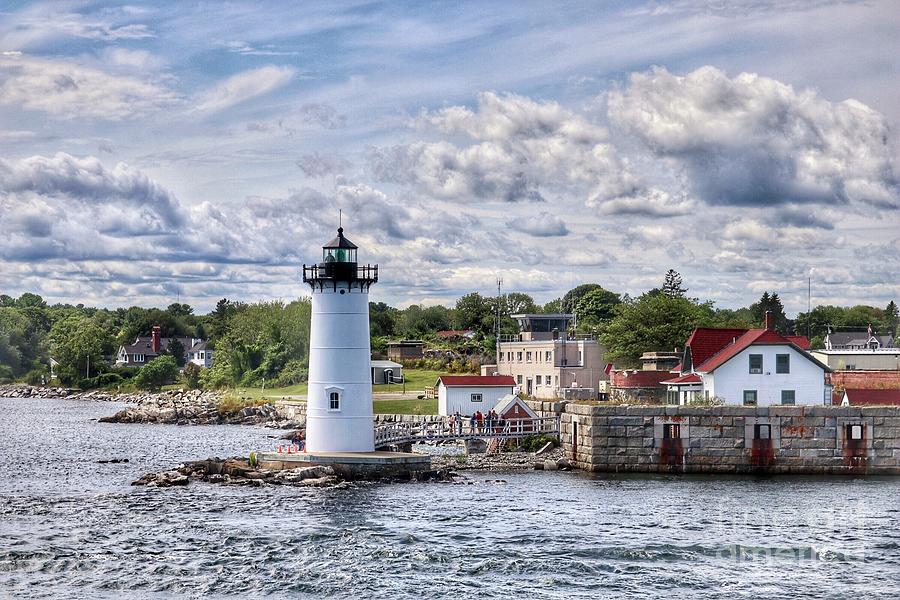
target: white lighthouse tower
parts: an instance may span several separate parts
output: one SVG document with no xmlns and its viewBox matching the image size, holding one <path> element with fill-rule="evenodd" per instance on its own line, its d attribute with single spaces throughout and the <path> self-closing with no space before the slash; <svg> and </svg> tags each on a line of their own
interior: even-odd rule
<svg viewBox="0 0 900 600">
<path fill-rule="evenodd" d="M 322 263 L 303 267 L 303 281 L 312 287 L 312 305 L 307 412 L 306 448 L 308 452 L 374 452 L 374 435 L 370 359 L 371 355 L 370 342 L 368 290 L 378 279 L 378 265 L 358 266 L 357 261 L 357 246 L 343 236 L 343 228 L 338 228 L 336 237 L 323 247 Z"/>
</svg>

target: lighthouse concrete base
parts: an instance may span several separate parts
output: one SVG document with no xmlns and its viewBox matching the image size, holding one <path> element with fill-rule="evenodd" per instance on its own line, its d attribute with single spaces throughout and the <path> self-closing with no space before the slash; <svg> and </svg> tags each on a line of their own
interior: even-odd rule
<svg viewBox="0 0 900 600">
<path fill-rule="evenodd" d="M 415 453 L 376 451 L 374 452 L 339 452 L 261 453 L 258 458 L 261 468 L 273 470 L 293 469 L 311 466 L 331 466 L 337 475 L 347 480 L 414 479 L 417 475 L 431 470 L 431 456 Z"/>
</svg>

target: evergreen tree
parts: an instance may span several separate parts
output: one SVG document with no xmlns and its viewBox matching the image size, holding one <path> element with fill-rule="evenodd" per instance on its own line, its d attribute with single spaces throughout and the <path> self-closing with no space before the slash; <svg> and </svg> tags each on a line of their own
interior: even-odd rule
<svg viewBox="0 0 900 600">
<path fill-rule="evenodd" d="M 666 274 L 662 289 L 662 293 L 669 298 L 674 298 L 685 297 L 686 292 L 689 290 L 683 287 L 682 275 L 673 269 L 669 269 Z"/>
<path fill-rule="evenodd" d="M 900 312 L 896 303 L 892 300 L 888 304 L 885 309 L 884 321 L 887 329 L 886 333 L 888 333 L 896 335 L 897 326 L 900 321 Z"/>
</svg>

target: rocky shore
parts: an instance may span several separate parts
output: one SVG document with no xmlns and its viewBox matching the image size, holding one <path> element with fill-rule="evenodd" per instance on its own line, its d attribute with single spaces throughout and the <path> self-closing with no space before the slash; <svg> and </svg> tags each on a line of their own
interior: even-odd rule
<svg viewBox="0 0 900 600">
<path fill-rule="evenodd" d="M 227 459 L 211 458 L 205 460 L 188 462 L 171 470 L 146 474 L 131 484 L 136 486 L 163 487 L 184 486 L 195 480 L 213 484 L 250 486 L 281 485 L 297 487 L 324 487 L 338 489 L 346 489 L 356 482 L 344 479 L 328 466 L 309 466 L 286 470 L 268 470 L 252 465 L 249 458 L 232 457 Z M 416 481 L 451 481 L 454 475 L 447 469 L 435 469 L 415 474 Z M 385 482 L 394 482 L 382 479 L 378 480 Z"/>
<path fill-rule="evenodd" d="M 464 472 L 469 471 L 498 473 L 515 471 L 536 470 L 571 470 L 572 466 L 565 457 L 565 452 L 560 448 L 556 448 L 540 455 L 529 452 L 509 452 L 488 454 L 442 455 L 432 457 L 432 466 L 436 469 L 444 469 Z"/>
<path fill-rule="evenodd" d="M 271 404 L 244 407 L 237 410 L 230 410 L 223 405 L 223 397 L 220 392 L 197 390 L 173 390 L 156 393 L 147 392 L 121 393 L 99 390 L 85 392 L 58 387 L 46 387 L 15 385 L 0 386 L 0 397 L 19 398 L 62 399 L 103 402 L 120 402 L 130 405 L 112 415 L 98 420 L 105 423 L 137 423 L 195 425 L 258 425 L 282 429 L 302 429 L 305 425 L 305 419 L 283 414 L 279 408 Z"/>
<path fill-rule="evenodd" d="M 109 417 L 100 418 L 100 422 L 109 423 L 141 423 L 191 425 L 258 425 L 282 429 L 299 429 L 305 427 L 305 420 L 288 418 L 274 404 L 261 404 L 257 406 L 248 406 L 232 411 L 223 407 L 221 394 L 195 390 L 165 392 L 146 399 L 137 406 L 130 406 Z"/>
<path fill-rule="evenodd" d="M 150 392 L 120 393 L 101 390 L 84 391 L 60 387 L 48 387 L 8 384 L 10 385 L 0 385 L 0 397 L 17 398 L 64 399 L 106 402 L 119 402 L 131 404 L 142 404 L 158 395 Z"/>
</svg>

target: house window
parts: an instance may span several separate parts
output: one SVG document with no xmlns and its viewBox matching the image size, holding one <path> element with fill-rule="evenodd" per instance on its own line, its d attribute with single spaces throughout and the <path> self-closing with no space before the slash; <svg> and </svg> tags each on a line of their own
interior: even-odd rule
<svg viewBox="0 0 900 600">
<path fill-rule="evenodd" d="M 470 401 L 473 402 L 482 402 L 484 396 L 480 393 L 472 393 L 470 396 Z"/>
<path fill-rule="evenodd" d="M 680 432 L 680 424 L 675 423 L 663 424 L 663 439 L 676 439 L 681 437 Z"/>
<path fill-rule="evenodd" d="M 757 390 L 744 390 L 743 395 L 743 405 L 748 406 L 757 406 Z"/>
<path fill-rule="evenodd" d="M 673 390 L 667 390 L 667 404 L 672 405 L 678 405 L 678 392 Z"/>
<path fill-rule="evenodd" d="M 520 374 L 521 375 L 517 375 L 517 382 L 520 386 L 523 382 L 523 376 Z"/>
<path fill-rule="evenodd" d="M 771 439 L 771 424 L 754 424 L 754 439 Z"/>
<path fill-rule="evenodd" d="M 761 374 L 763 371 L 763 355 L 759 354 L 749 354 L 749 373 L 754 374 Z"/>
<path fill-rule="evenodd" d="M 517 404 L 515 405 L 514 406 L 514 414 L 517 415 L 520 413 L 520 408 L 518 404 Z"/>
<path fill-rule="evenodd" d="M 583 353 L 580 349 L 579 352 L 578 357 L 579 365 L 582 365 L 583 363 Z"/>
<path fill-rule="evenodd" d="M 517 360 L 518 362 L 522 362 L 523 356 L 523 354 L 520 350 L 518 353 L 517 351 Z"/>
<path fill-rule="evenodd" d="M 781 405 L 795 405 L 795 390 L 781 390 Z"/>
<path fill-rule="evenodd" d="M 542 376 L 540 375 L 536 375 L 536 385 L 542 385 Z"/>
<path fill-rule="evenodd" d="M 847 369 L 845 370 L 856 370 L 856 365 L 854 364 L 847 364 L 845 368 Z"/>
<path fill-rule="evenodd" d="M 781 374 L 786 374 L 790 372 L 790 354 L 776 354 L 776 373 Z"/>
<path fill-rule="evenodd" d="M 552 354 L 551 351 L 545 351 L 545 361 L 547 362 L 551 362 L 552 358 Z"/>
<path fill-rule="evenodd" d="M 340 393 L 336 391 L 329 392 L 329 410 L 334 411 L 340 411 Z"/>
<path fill-rule="evenodd" d="M 526 352 L 526 362 L 531 362 L 532 360 L 532 352 L 528 351 L 530 352 Z"/>
<path fill-rule="evenodd" d="M 863 424 L 847 424 L 846 427 L 846 439 L 855 441 L 859 441 L 863 439 Z"/>
</svg>

